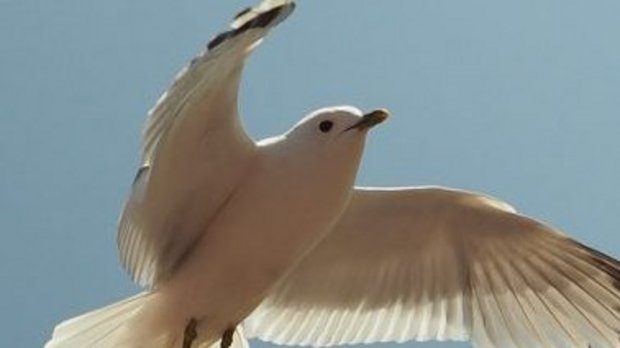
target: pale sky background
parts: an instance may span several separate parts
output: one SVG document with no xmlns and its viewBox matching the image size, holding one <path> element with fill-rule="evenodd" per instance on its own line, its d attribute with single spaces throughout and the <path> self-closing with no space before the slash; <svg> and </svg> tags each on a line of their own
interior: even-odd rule
<svg viewBox="0 0 620 348">
<path fill-rule="evenodd" d="M 620 2 L 616 0 L 582 1 L 548 0 L 389 0 L 299 0 L 297 11 L 258 50 L 247 68 L 240 104 L 249 133 L 258 138 L 283 132 L 309 111 L 330 104 L 351 104 L 362 108 L 389 107 L 394 117 L 371 133 L 358 183 L 368 185 L 438 184 L 486 192 L 512 202 L 521 211 L 557 226 L 584 242 L 618 258 L 620 254 L 620 70 Z M 50 1 L 0 0 L 0 293 L 0 347 L 40 347 L 58 321 L 115 301 L 138 291 L 119 266 L 115 243 L 116 221 L 138 163 L 140 135 L 146 112 L 180 69 L 251 0 Z M 406 344 L 412 347 L 468 347 L 464 344 Z"/>
</svg>

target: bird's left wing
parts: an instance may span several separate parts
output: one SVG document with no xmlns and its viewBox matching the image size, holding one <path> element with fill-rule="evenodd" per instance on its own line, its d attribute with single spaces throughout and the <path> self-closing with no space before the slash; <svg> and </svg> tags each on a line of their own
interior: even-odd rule
<svg viewBox="0 0 620 348">
<path fill-rule="evenodd" d="M 143 134 L 143 166 L 151 165 L 158 151 L 167 140 L 169 132 L 181 132 L 176 128 L 193 129 L 197 132 L 204 131 L 205 127 L 223 126 L 227 124 L 234 128 L 235 136 L 246 142 L 251 141 L 240 127 L 237 109 L 237 97 L 244 61 L 253 50 L 273 28 L 286 18 L 294 10 L 295 4 L 292 0 L 264 0 L 258 6 L 245 9 L 236 15 L 230 29 L 215 36 L 200 55 L 193 59 L 189 65 L 180 71 L 171 86 L 165 91 L 151 110 Z M 220 104 L 224 109 L 213 109 Z M 184 132 L 184 138 L 189 136 Z"/>
<path fill-rule="evenodd" d="M 271 290 L 267 298 L 245 322 L 246 332 L 253 337 L 286 345 L 326 346 L 360 343 L 418 340 L 471 340 L 476 347 L 620 347 L 620 263 L 615 259 L 589 248 L 538 222 L 518 214 L 507 204 L 489 197 L 460 191 L 435 188 L 414 188 L 398 190 L 356 190 L 344 215 L 329 236 Z"/>
<path fill-rule="evenodd" d="M 255 145 L 245 132 L 239 119 L 237 104 L 239 86 L 245 60 L 272 28 L 286 18 L 294 8 L 292 0 L 265 0 L 255 8 L 242 11 L 234 20 L 230 30 L 223 32 L 210 41 L 206 51 L 193 60 L 178 76 L 169 89 L 164 93 L 150 113 L 143 135 L 143 154 L 142 165 L 135 178 L 131 193 L 121 216 L 117 239 L 122 263 L 133 279 L 142 285 L 151 286 L 170 275 L 190 252 L 221 207 L 225 204 L 248 167 L 255 152 Z"/>
</svg>

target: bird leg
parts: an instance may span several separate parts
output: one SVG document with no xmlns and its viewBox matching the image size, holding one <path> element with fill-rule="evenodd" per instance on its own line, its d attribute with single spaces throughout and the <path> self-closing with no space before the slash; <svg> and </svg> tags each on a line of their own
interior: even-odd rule
<svg viewBox="0 0 620 348">
<path fill-rule="evenodd" d="M 187 325 L 186 326 L 184 332 L 183 344 L 182 348 L 191 348 L 192 344 L 196 338 L 197 336 L 196 325 L 197 327 L 197 321 L 195 318 L 191 318 Z"/>
<path fill-rule="evenodd" d="M 233 341 L 233 335 L 235 331 L 235 327 L 233 326 L 234 327 L 230 327 L 224 331 L 221 341 L 220 348 L 228 348 L 232 345 Z"/>
</svg>

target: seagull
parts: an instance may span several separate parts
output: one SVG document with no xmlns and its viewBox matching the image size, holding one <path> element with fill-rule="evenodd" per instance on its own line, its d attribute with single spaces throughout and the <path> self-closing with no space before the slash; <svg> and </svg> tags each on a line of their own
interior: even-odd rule
<svg viewBox="0 0 620 348">
<path fill-rule="evenodd" d="M 266 0 L 237 14 L 229 30 L 218 35 L 179 75 L 150 112 L 143 135 L 143 157 L 119 222 L 118 243 L 122 265 L 145 292 L 58 324 L 45 348 L 122 347 L 170 348 L 247 347 L 251 337 L 281 345 L 322 347 L 379 342 L 469 340 L 476 347 L 620 347 L 620 261 L 578 242 L 561 231 L 518 213 L 512 206 L 488 195 L 441 187 L 363 188 L 353 186 L 369 130 L 389 118 L 385 108 L 363 112 L 351 106 L 328 107 L 310 113 L 284 134 L 255 142 L 245 133 L 238 114 L 238 90 L 245 61 L 270 31 L 292 13 L 296 5 L 290 0 Z"/>
</svg>

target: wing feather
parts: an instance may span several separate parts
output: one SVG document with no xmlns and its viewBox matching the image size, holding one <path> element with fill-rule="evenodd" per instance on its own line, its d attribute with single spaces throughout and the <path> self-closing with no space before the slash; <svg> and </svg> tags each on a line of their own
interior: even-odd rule
<svg viewBox="0 0 620 348">
<path fill-rule="evenodd" d="M 574 241 L 560 232 L 515 212 L 514 208 L 493 198 L 467 192 L 430 187 L 395 190 L 356 190 L 349 207 L 332 233 L 274 288 L 266 299 L 245 322 L 252 337 L 287 345 L 333 346 L 346 344 L 416 340 L 471 340 L 476 347 L 522 347 L 527 346 L 620 347 L 620 263 L 615 259 Z M 270 321 L 279 313 L 290 320 Z"/>
<path fill-rule="evenodd" d="M 168 277 L 184 260 L 204 233 L 219 210 L 225 205 L 255 154 L 255 144 L 245 132 L 239 119 L 237 104 L 239 86 L 245 59 L 269 32 L 271 28 L 286 18 L 295 6 L 291 0 L 266 0 L 253 10 L 243 15 L 242 25 L 238 17 L 231 29 L 217 36 L 209 43 L 208 48 L 179 73 L 172 84 L 151 110 L 143 134 L 143 151 L 142 166 L 138 173 L 120 219 L 117 239 L 122 264 L 135 281 L 142 285 L 151 286 Z"/>
</svg>

